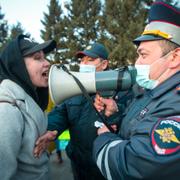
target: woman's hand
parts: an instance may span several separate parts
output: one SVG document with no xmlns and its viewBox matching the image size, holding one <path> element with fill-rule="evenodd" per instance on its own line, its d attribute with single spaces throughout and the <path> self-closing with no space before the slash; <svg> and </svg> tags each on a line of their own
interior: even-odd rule
<svg viewBox="0 0 180 180">
<path fill-rule="evenodd" d="M 48 131 L 43 135 L 38 138 L 35 144 L 34 153 L 34 157 L 39 158 L 44 151 L 47 150 L 48 147 L 51 141 L 54 141 L 56 137 L 58 132 L 56 130 L 54 131 Z"/>
</svg>

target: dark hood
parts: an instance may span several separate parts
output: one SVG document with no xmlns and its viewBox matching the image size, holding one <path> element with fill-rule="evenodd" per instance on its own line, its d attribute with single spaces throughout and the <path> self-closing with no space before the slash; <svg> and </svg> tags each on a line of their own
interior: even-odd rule
<svg viewBox="0 0 180 180">
<path fill-rule="evenodd" d="M 9 42 L 7 46 L 2 52 L 0 56 L 0 81 L 2 81 L 4 79 L 9 79 L 16 83 L 23 88 L 28 95 L 30 95 L 41 108 L 43 111 L 47 107 L 48 101 L 48 88 L 35 88 L 32 83 L 31 81 L 27 70 L 25 64 L 23 57 L 21 53 L 20 46 L 20 40 L 23 38 L 27 37 L 23 35 L 19 35 L 17 38 Z"/>
</svg>

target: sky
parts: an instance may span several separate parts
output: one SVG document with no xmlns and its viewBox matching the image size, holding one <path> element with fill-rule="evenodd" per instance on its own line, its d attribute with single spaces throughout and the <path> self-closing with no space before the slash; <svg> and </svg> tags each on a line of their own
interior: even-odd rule
<svg viewBox="0 0 180 180">
<path fill-rule="evenodd" d="M 40 37 L 40 30 L 43 29 L 43 26 L 40 20 L 44 19 L 43 14 L 43 12 L 48 12 L 48 8 L 47 5 L 49 5 L 50 1 L 51 0 L 0 0 L 0 4 L 2 8 L 1 10 L 4 15 L 4 19 L 7 20 L 9 25 L 17 24 L 17 22 L 20 22 L 25 31 L 25 32 L 30 33 L 32 38 L 39 42 L 42 42 L 42 39 Z M 60 0 L 61 2 L 64 0 Z"/>
</svg>

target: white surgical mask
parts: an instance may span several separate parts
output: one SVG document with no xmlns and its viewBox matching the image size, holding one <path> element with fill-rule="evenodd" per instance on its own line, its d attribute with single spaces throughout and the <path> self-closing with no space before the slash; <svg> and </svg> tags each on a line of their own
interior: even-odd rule
<svg viewBox="0 0 180 180">
<path fill-rule="evenodd" d="M 153 80 L 149 79 L 150 71 L 150 65 L 135 65 L 137 72 L 136 81 L 138 84 L 140 86 L 146 89 L 151 89 L 155 88 L 158 84 L 158 81 L 157 80 Z"/>
<path fill-rule="evenodd" d="M 88 72 L 95 72 L 96 70 L 96 66 L 92 65 L 79 64 L 81 65 L 79 65 L 80 67 L 79 72 L 87 73 Z"/>
</svg>

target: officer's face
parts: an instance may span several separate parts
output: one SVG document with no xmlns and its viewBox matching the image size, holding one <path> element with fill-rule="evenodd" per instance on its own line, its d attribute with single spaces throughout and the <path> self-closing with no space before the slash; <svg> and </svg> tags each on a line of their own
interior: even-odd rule
<svg viewBox="0 0 180 180">
<path fill-rule="evenodd" d="M 108 65 L 108 61 L 106 60 L 105 60 L 98 58 L 93 58 L 88 56 L 84 56 L 81 60 L 80 64 L 90 65 L 94 65 L 96 67 L 96 71 L 102 71 L 106 69 Z"/>
<path fill-rule="evenodd" d="M 150 65 L 150 73 L 149 78 L 152 79 L 157 80 L 160 82 L 165 80 L 169 72 L 168 72 L 170 60 L 169 56 L 171 53 L 171 52 L 164 56 L 163 54 L 162 47 L 161 47 L 159 42 L 157 41 L 148 41 L 144 42 L 141 42 L 140 45 L 137 50 L 138 56 L 138 60 L 137 58 L 136 64 L 143 65 Z"/>
</svg>

